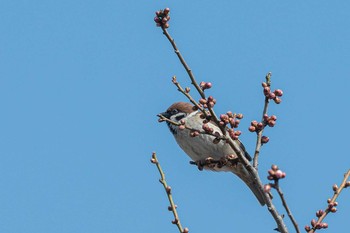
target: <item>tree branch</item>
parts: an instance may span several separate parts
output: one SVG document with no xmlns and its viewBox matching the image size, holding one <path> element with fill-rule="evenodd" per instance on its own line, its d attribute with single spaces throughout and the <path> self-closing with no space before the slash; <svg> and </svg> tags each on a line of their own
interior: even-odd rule
<svg viewBox="0 0 350 233">
<path fill-rule="evenodd" d="M 171 192 L 171 187 L 169 186 L 168 185 L 165 178 L 165 175 L 160 165 L 155 152 L 153 152 L 152 155 L 151 162 L 156 165 L 158 170 L 161 177 L 159 181 L 163 186 L 166 192 L 170 205 L 168 208 L 169 211 L 173 211 L 172 212 L 174 216 L 174 220 L 171 222 L 177 226 L 180 233 L 189 233 L 188 228 L 183 228 L 180 222 L 180 220 L 178 214 L 176 210 L 177 206 L 174 203 L 173 198 Z"/>
</svg>

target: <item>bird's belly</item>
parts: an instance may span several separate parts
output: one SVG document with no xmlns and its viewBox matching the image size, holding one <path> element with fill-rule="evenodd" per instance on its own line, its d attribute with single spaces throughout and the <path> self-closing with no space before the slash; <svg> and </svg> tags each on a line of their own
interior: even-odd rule
<svg viewBox="0 0 350 233">
<path fill-rule="evenodd" d="M 186 154 L 194 161 L 202 160 L 211 157 L 214 159 L 219 159 L 227 155 L 235 154 L 229 145 L 222 141 L 216 144 L 213 143 L 214 136 L 203 134 L 192 138 L 187 130 L 179 131 L 175 137 L 176 141 Z"/>
</svg>

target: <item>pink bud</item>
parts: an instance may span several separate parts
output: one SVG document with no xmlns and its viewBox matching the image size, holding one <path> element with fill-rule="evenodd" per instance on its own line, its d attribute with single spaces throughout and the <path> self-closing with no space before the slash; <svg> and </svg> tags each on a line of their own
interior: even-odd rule
<svg viewBox="0 0 350 233">
<path fill-rule="evenodd" d="M 184 130 L 186 128 L 185 125 L 181 125 L 179 126 L 178 127 L 179 130 Z"/>
<path fill-rule="evenodd" d="M 280 98 L 276 97 L 274 100 L 274 101 L 276 104 L 280 104 L 282 100 Z"/>
<path fill-rule="evenodd" d="M 266 122 L 269 118 L 270 117 L 266 114 L 265 115 L 264 113 L 263 118 Z"/>
<path fill-rule="evenodd" d="M 310 226 L 306 225 L 305 227 L 305 231 L 309 232 L 311 230 Z"/>
<path fill-rule="evenodd" d="M 259 122 L 256 127 L 259 129 L 262 129 L 263 127 L 263 123 Z"/>
<path fill-rule="evenodd" d="M 271 186 L 269 184 L 265 184 L 267 185 L 264 185 L 264 191 L 266 192 L 270 192 L 271 188 Z"/>
<path fill-rule="evenodd" d="M 161 20 L 157 17 L 154 17 L 154 21 L 157 23 L 161 22 L 159 21 Z"/>
<path fill-rule="evenodd" d="M 326 223 L 321 223 L 321 227 L 325 229 L 328 228 L 328 224 Z"/>
<path fill-rule="evenodd" d="M 167 23 L 165 25 L 164 23 L 164 28 L 169 28 L 170 25 Z"/>
<path fill-rule="evenodd" d="M 275 99 L 276 97 L 276 95 L 274 93 L 270 92 L 268 96 L 269 99 Z"/>
<path fill-rule="evenodd" d="M 170 8 L 165 8 L 163 12 L 164 12 L 165 16 L 166 15 L 170 12 Z"/>
<path fill-rule="evenodd" d="M 213 96 L 209 96 L 208 99 L 208 101 L 213 101 L 214 100 Z"/>
<path fill-rule="evenodd" d="M 275 177 L 278 179 L 280 179 L 282 176 L 283 172 L 281 170 L 277 170 L 275 173 Z"/>
<path fill-rule="evenodd" d="M 212 83 L 208 82 L 207 82 L 205 86 L 205 89 L 210 89 L 212 87 Z"/>
<path fill-rule="evenodd" d="M 273 115 L 269 117 L 271 118 L 269 119 L 276 121 L 277 119 L 278 118 L 274 115 Z"/>
<path fill-rule="evenodd" d="M 220 117 L 221 120 L 223 121 L 228 120 L 228 116 L 225 114 L 221 114 Z"/>
<path fill-rule="evenodd" d="M 275 95 L 281 97 L 283 95 L 283 91 L 279 89 L 278 89 L 274 91 Z"/>
<path fill-rule="evenodd" d="M 273 127 L 275 126 L 276 122 L 273 120 L 269 120 L 268 122 L 268 126 Z"/>
<path fill-rule="evenodd" d="M 205 88 L 204 87 L 206 84 L 206 82 L 202 81 L 203 82 L 199 82 L 201 83 L 199 84 L 201 88 Z"/>
<path fill-rule="evenodd" d="M 207 100 L 202 98 L 202 99 L 199 100 L 199 103 L 204 104 L 208 103 L 207 102 Z"/>
<path fill-rule="evenodd" d="M 238 113 L 236 116 L 237 119 L 242 119 L 244 117 L 242 113 Z"/>
<path fill-rule="evenodd" d="M 335 192 L 339 189 L 338 188 L 337 184 L 334 184 L 333 187 L 332 187 L 334 192 Z"/>
<path fill-rule="evenodd" d="M 272 165 L 271 168 L 273 171 L 277 171 L 278 170 L 278 166 L 276 165 Z"/>
<path fill-rule="evenodd" d="M 251 122 L 252 127 L 253 126 L 257 126 L 258 124 L 258 122 L 254 120 L 254 121 Z"/>
<path fill-rule="evenodd" d="M 189 233 L 189 229 L 188 228 L 184 228 L 183 233 Z"/>
<path fill-rule="evenodd" d="M 166 24 L 165 23 L 167 22 L 167 18 L 165 16 L 162 20 L 162 23 Z"/>
<path fill-rule="evenodd" d="M 316 223 L 316 220 L 314 219 L 312 219 L 311 222 L 312 227 L 315 227 Z"/>
<path fill-rule="evenodd" d="M 236 136 L 240 136 L 241 135 L 241 131 L 237 130 L 236 132 L 235 130 L 235 134 Z"/>
<path fill-rule="evenodd" d="M 263 91 L 265 96 L 269 95 L 270 91 L 270 88 L 268 87 L 264 87 L 264 90 Z"/>
<path fill-rule="evenodd" d="M 253 126 L 251 126 L 247 129 L 251 132 L 255 132 L 256 130 L 257 129 Z"/>
<path fill-rule="evenodd" d="M 269 175 L 274 176 L 275 176 L 275 171 L 273 170 L 268 170 Z"/>
<path fill-rule="evenodd" d="M 261 141 L 261 143 L 265 144 L 266 143 L 269 141 L 269 137 L 265 136 L 262 136 Z"/>
<path fill-rule="evenodd" d="M 268 84 L 265 82 L 263 82 L 262 85 L 262 87 L 268 87 Z"/>
</svg>

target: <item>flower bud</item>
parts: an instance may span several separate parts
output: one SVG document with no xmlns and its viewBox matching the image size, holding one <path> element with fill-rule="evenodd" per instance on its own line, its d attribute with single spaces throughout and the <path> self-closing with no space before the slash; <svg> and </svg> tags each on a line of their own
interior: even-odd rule
<svg viewBox="0 0 350 233">
<path fill-rule="evenodd" d="M 255 132 L 256 130 L 257 129 L 253 126 L 251 126 L 247 129 L 251 132 Z"/>
<path fill-rule="evenodd" d="M 254 120 L 254 121 L 251 122 L 251 125 L 256 127 L 258 124 L 258 122 Z"/>
<path fill-rule="evenodd" d="M 190 88 L 188 87 L 186 87 L 185 90 L 186 93 L 189 93 L 190 92 Z"/>
<path fill-rule="evenodd" d="M 345 186 L 345 188 L 350 187 L 350 181 L 347 181 L 345 184 L 344 188 Z"/>
<path fill-rule="evenodd" d="M 202 99 L 199 100 L 199 103 L 204 104 L 208 103 L 207 102 L 207 100 L 202 98 Z"/>
<path fill-rule="evenodd" d="M 267 184 L 265 185 L 264 186 L 264 192 L 270 192 L 271 189 L 271 185 Z"/>
<path fill-rule="evenodd" d="M 274 121 L 278 120 L 277 119 L 276 115 L 271 115 L 269 119 Z"/>
<path fill-rule="evenodd" d="M 167 186 L 166 189 L 167 194 L 171 194 L 171 186 Z"/>
<path fill-rule="evenodd" d="M 242 119 L 244 117 L 242 113 L 238 113 L 236 116 L 237 119 Z"/>
<path fill-rule="evenodd" d="M 179 130 L 184 130 L 186 128 L 185 125 L 181 125 L 179 126 L 178 127 Z"/>
<path fill-rule="evenodd" d="M 265 82 L 263 82 L 262 85 L 262 87 L 268 87 L 268 84 Z"/>
<path fill-rule="evenodd" d="M 335 193 L 338 189 L 338 188 L 337 184 L 334 184 L 332 188 Z"/>
<path fill-rule="evenodd" d="M 322 216 L 324 212 L 323 210 L 318 210 L 316 213 L 316 215 L 318 218 Z"/>
<path fill-rule="evenodd" d="M 183 233 L 188 233 L 189 231 L 189 229 L 187 227 L 183 229 Z"/>
<path fill-rule="evenodd" d="M 311 222 L 312 227 L 315 227 L 316 223 L 316 220 L 314 219 L 312 219 Z"/>
<path fill-rule="evenodd" d="M 263 118 L 265 121 L 268 121 L 269 117 L 266 113 L 265 115 L 264 113 Z"/>
<path fill-rule="evenodd" d="M 278 170 L 278 166 L 276 165 L 272 165 L 271 168 L 273 171 L 277 171 Z"/>
<path fill-rule="evenodd" d="M 273 127 L 275 126 L 276 122 L 273 120 L 269 120 L 268 122 L 268 126 Z"/>
<path fill-rule="evenodd" d="M 268 142 L 269 141 L 269 137 L 265 136 L 262 136 L 261 141 L 262 144 L 264 144 Z"/>
<path fill-rule="evenodd" d="M 163 12 L 164 12 L 165 16 L 166 15 L 170 12 L 170 8 L 165 8 Z"/>
<path fill-rule="evenodd" d="M 276 95 L 272 92 L 270 92 L 268 96 L 269 99 L 275 99 L 276 97 Z"/>
<path fill-rule="evenodd" d="M 276 97 L 274 100 L 274 101 L 276 104 L 280 104 L 282 100 L 280 98 Z"/>
<path fill-rule="evenodd" d="M 328 228 L 328 224 L 326 223 L 320 223 L 321 227 L 325 229 Z"/>
<path fill-rule="evenodd" d="M 283 95 L 283 91 L 279 89 L 276 89 L 274 92 L 276 96 L 282 97 L 281 96 Z"/>
<path fill-rule="evenodd" d="M 152 158 L 151 157 L 151 161 L 150 159 L 151 163 L 156 164 L 157 163 L 156 159 Z"/>
<path fill-rule="evenodd" d="M 210 89 L 212 87 L 212 83 L 208 82 L 207 82 L 204 87 L 204 89 Z"/>
<path fill-rule="evenodd" d="M 310 226 L 306 225 L 305 227 L 305 231 L 308 232 L 311 230 Z"/>
</svg>

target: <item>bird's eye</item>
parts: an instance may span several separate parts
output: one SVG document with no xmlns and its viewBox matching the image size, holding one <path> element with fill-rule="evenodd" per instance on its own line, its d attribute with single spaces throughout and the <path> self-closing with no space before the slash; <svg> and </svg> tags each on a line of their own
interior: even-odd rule
<svg viewBox="0 0 350 233">
<path fill-rule="evenodd" d="M 173 109 L 171 112 L 172 116 L 173 115 L 178 113 L 178 110 L 177 109 Z"/>
</svg>

